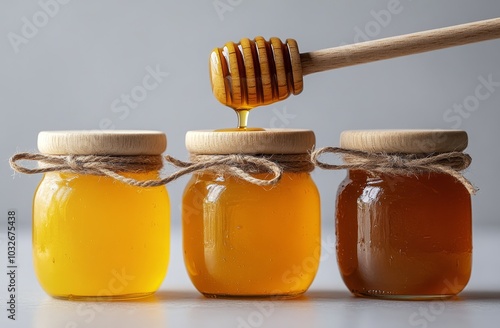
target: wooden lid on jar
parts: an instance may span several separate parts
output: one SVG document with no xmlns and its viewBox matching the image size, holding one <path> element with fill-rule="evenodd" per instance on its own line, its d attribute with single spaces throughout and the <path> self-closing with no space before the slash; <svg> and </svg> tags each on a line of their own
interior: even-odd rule
<svg viewBox="0 0 500 328">
<path fill-rule="evenodd" d="M 347 149 L 371 152 L 404 153 L 438 153 L 456 151 L 462 151 L 467 147 L 468 141 L 468 136 L 466 132 L 461 130 L 353 130 L 342 132 L 340 138 L 340 146 Z"/>
<path fill-rule="evenodd" d="M 38 150 L 44 154 L 59 155 L 160 155 L 166 150 L 167 142 L 166 136 L 163 132 L 155 131 L 142 131 L 108 130 L 104 131 L 98 130 L 83 130 L 79 131 L 43 131 L 38 134 Z"/>
<path fill-rule="evenodd" d="M 310 130 L 294 129 L 267 129 L 263 131 L 217 131 L 207 130 L 191 131 L 187 132 L 185 141 L 187 150 L 193 154 L 276 154 L 299 154 L 309 152 L 315 146 L 315 136 L 314 132 Z"/>
</svg>

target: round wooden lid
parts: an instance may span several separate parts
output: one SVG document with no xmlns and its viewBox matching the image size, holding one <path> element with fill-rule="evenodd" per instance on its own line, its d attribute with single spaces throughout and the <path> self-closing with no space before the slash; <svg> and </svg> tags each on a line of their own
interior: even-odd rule
<svg viewBox="0 0 500 328">
<path fill-rule="evenodd" d="M 160 155 L 166 150 L 167 142 L 166 136 L 163 132 L 155 131 L 122 131 L 108 130 L 104 131 L 98 130 L 86 130 L 82 131 L 43 131 L 38 134 L 38 147 L 39 151 L 46 154 L 59 155 L 67 155 L 71 154 L 78 155 Z"/>
<path fill-rule="evenodd" d="M 294 129 L 267 129 L 263 131 L 211 131 L 207 130 L 191 131 L 187 132 L 185 141 L 187 150 L 193 154 L 296 154 L 305 153 L 313 149 L 315 142 L 315 136 L 314 132 L 310 130 Z"/>
<path fill-rule="evenodd" d="M 342 148 L 372 152 L 403 153 L 438 153 L 456 151 L 462 151 L 467 147 L 468 141 L 468 137 L 466 132 L 461 130 L 353 130 L 342 132 L 340 138 L 340 144 Z"/>
</svg>

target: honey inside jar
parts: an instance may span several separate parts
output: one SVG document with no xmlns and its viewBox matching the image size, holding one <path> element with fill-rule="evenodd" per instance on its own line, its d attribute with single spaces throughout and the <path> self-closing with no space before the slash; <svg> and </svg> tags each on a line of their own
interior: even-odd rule
<svg viewBox="0 0 500 328">
<path fill-rule="evenodd" d="M 337 259 L 343 281 L 352 293 L 359 296 L 399 299 L 427 299 L 451 297 L 463 290 L 469 281 L 472 263 L 472 210 L 469 190 L 453 176 L 442 172 L 416 171 L 405 173 L 378 172 L 352 168 L 340 186 L 337 195 L 336 212 Z M 341 146 L 347 149 L 396 156 L 410 153 L 413 158 L 420 153 L 420 158 L 434 154 L 464 150 L 467 144 L 467 135 L 464 131 L 446 130 L 368 130 L 368 131 L 344 131 L 341 136 Z M 354 159 L 346 156 L 346 164 L 352 163 Z"/>
<path fill-rule="evenodd" d="M 169 200 L 165 187 L 143 189 L 122 184 L 108 177 L 96 176 L 85 176 L 68 173 L 47 173 L 35 194 L 33 213 L 33 254 L 35 271 L 43 288 L 48 294 L 60 298 L 84 298 L 88 297 L 123 298 L 144 296 L 157 290 L 165 277 L 169 254 L 169 223 L 166 219 L 169 212 Z M 134 174 L 133 177 L 139 179 L 153 179 L 157 174 Z"/>
<path fill-rule="evenodd" d="M 279 187 L 263 191 L 262 187 L 243 182 L 233 177 L 224 177 L 206 173 L 194 175 L 186 189 L 183 201 L 184 253 L 187 270 L 195 286 L 205 295 L 239 295 L 243 296 L 274 295 L 287 295 L 291 296 L 302 294 L 313 281 L 319 262 L 320 243 L 318 236 L 320 230 L 319 221 L 306 219 L 319 217 L 318 194 L 309 174 L 284 174 Z"/>
<path fill-rule="evenodd" d="M 103 175 L 64 171 L 46 172 L 35 193 L 33 203 L 33 256 L 35 273 L 42 288 L 50 295 L 57 298 L 83 300 L 117 300 L 143 297 L 154 293 L 160 286 L 166 274 L 169 258 L 170 203 L 165 186 L 151 187 L 136 187 Z M 160 155 L 166 147 L 166 138 L 163 133 L 154 131 L 48 131 L 39 133 L 38 146 L 42 153 L 59 155 L 74 154 L 77 162 L 80 155 L 97 154 L 91 157 L 113 157 L 116 161 L 124 156 L 149 155 L 142 159 L 153 161 L 153 156 L 162 163 Z M 122 176 L 139 180 L 157 180 L 160 168 L 139 170 L 138 166 L 133 172 L 117 171 Z"/>
<path fill-rule="evenodd" d="M 295 297 L 305 292 L 315 278 L 320 258 L 320 214 L 319 193 L 308 172 L 285 172 L 275 186 L 258 186 L 221 170 L 206 170 L 193 175 L 185 189 L 182 204 L 184 261 L 189 276 L 195 287 L 207 297 Z M 268 151 L 292 149 L 292 144 L 305 152 L 314 145 L 314 135 L 306 130 L 296 132 L 289 140 L 286 130 L 277 131 L 251 132 L 190 131 L 185 139 L 190 153 L 208 152 L 208 145 L 217 145 L 209 151 L 216 153 L 240 153 L 244 151 Z M 269 173 L 252 173 L 254 178 L 269 179 Z M 269 145 L 270 140 L 278 141 L 277 145 Z M 308 140 L 302 142 L 304 134 Z M 295 138 L 295 142 L 285 143 Z"/>
<path fill-rule="evenodd" d="M 337 250 L 339 267 L 344 281 L 353 294 L 384 297 L 407 296 L 405 297 L 448 296 L 458 294 L 466 285 L 471 274 L 472 254 L 471 207 L 470 196 L 467 190 L 448 175 L 434 173 L 411 177 L 391 176 L 371 176 L 364 171 L 352 171 L 341 186 L 338 193 L 336 230 L 338 246 Z"/>
</svg>

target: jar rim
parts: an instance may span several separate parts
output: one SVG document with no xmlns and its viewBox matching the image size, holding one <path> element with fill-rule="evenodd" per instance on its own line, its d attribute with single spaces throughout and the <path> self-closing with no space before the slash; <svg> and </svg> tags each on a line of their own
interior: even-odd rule
<svg viewBox="0 0 500 328">
<path fill-rule="evenodd" d="M 315 142 L 315 135 L 312 130 L 302 129 L 266 129 L 262 131 L 223 131 L 205 130 L 187 131 L 185 141 L 187 150 L 192 154 L 205 154 L 207 155 L 220 154 L 301 154 L 309 152 L 314 148 Z"/>
<path fill-rule="evenodd" d="M 66 131 L 41 131 L 38 135 L 38 148 L 41 153 L 55 155 L 160 155 L 166 150 L 167 144 L 167 139 L 165 133 L 158 131 L 140 130 L 68 130 Z"/>
<path fill-rule="evenodd" d="M 402 153 L 410 154 L 439 153 L 457 151 L 462 151 L 468 146 L 468 136 L 466 132 L 462 130 L 430 129 L 406 129 L 404 130 L 349 130 L 341 132 L 340 141 L 340 146 L 347 149 L 371 152 Z"/>
</svg>

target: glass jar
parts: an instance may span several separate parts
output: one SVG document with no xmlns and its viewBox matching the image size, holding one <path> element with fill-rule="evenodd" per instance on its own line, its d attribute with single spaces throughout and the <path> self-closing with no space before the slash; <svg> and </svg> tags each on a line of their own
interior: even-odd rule
<svg viewBox="0 0 500 328">
<path fill-rule="evenodd" d="M 313 281 L 318 267 L 320 255 L 320 201 L 318 191 L 308 172 L 284 172 L 281 179 L 276 185 L 265 187 L 256 185 L 234 176 L 223 170 L 204 170 L 194 174 L 185 189 L 183 200 L 183 244 L 185 265 L 190 278 L 196 288 L 207 297 L 264 297 L 269 296 L 294 297 L 304 293 Z M 241 132 L 189 131 L 186 137 L 186 145 L 191 154 L 262 154 L 305 154 L 313 148 L 315 141 L 314 132 L 307 130 L 282 130 Z M 269 178 L 265 172 L 252 175 L 258 178 Z"/>
<path fill-rule="evenodd" d="M 147 188 L 131 186 L 106 176 L 66 172 L 47 172 L 36 190 L 33 203 L 33 251 L 34 267 L 38 280 L 45 291 L 53 297 L 67 299 L 125 299 L 143 297 L 155 292 L 161 284 L 166 274 L 169 256 L 169 231 L 170 209 L 168 193 L 164 186 Z M 159 156 L 166 149 L 166 138 L 164 133 L 151 131 L 52 131 L 39 133 L 38 146 L 42 154 L 61 155 L 93 155 L 126 156 L 143 155 Z M 159 173 L 157 169 L 141 173 L 118 172 L 125 176 L 141 180 L 158 178 Z"/>
<path fill-rule="evenodd" d="M 403 175 L 371 172 L 360 170 L 350 170 L 338 189 L 336 213 L 337 257 L 342 277 L 346 285 L 354 295 L 384 298 L 411 299 L 446 298 L 458 294 L 466 285 L 470 277 L 472 260 L 471 201 L 469 191 L 452 176 L 444 173 L 426 172 Z M 467 135 L 464 131 L 420 130 L 404 130 L 400 131 L 344 131 L 341 136 L 341 148 L 380 153 L 403 154 L 431 154 L 464 150 L 467 145 Z"/>
</svg>

